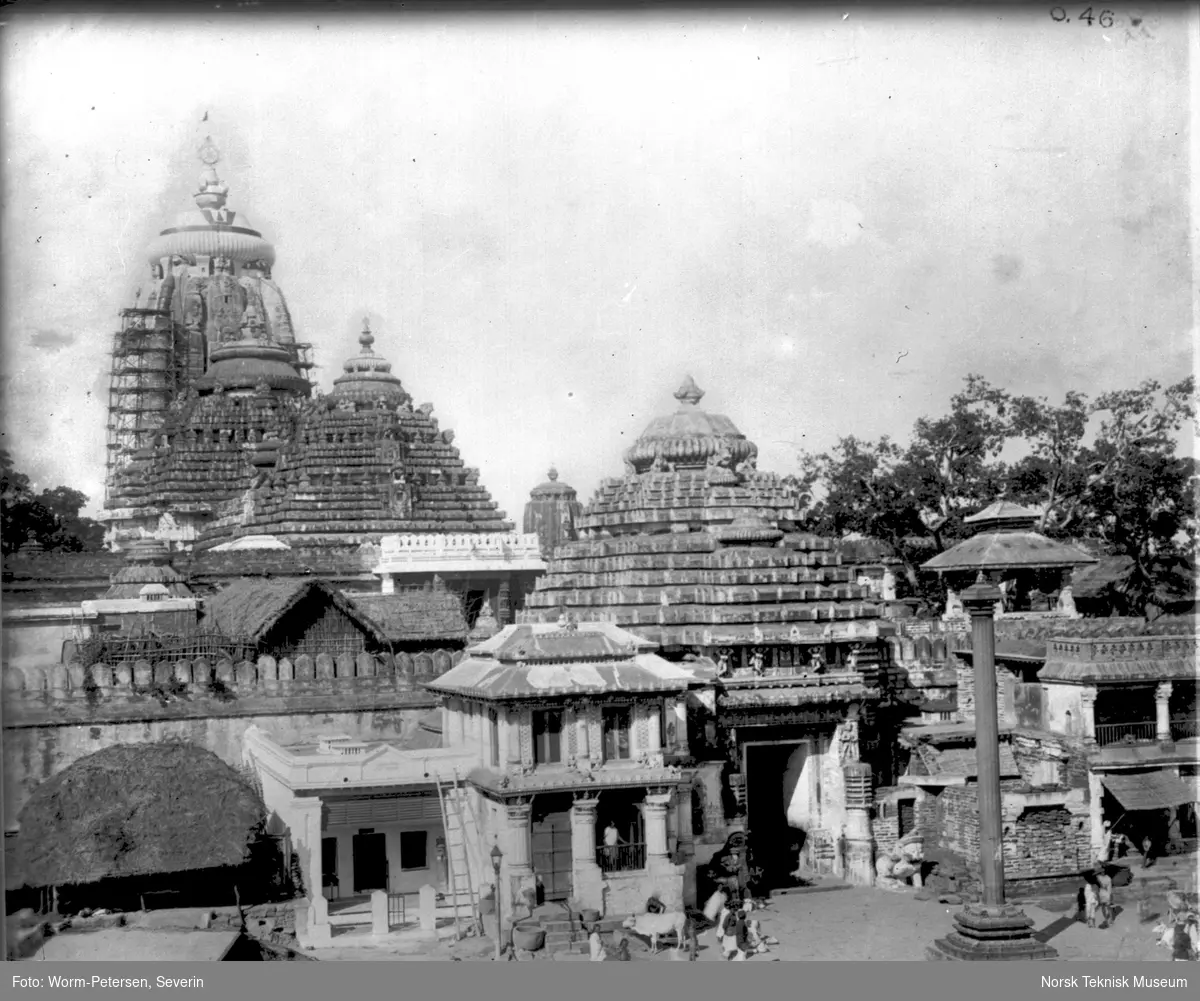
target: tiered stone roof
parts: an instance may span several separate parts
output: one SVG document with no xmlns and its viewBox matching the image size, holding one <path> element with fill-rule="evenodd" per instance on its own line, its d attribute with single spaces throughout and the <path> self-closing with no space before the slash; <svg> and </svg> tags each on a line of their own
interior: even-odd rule
<svg viewBox="0 0 1200 1001">
<path fill-rule="evenodd" d="M 702 531 L 747 517 L 760 516 L 772 526 L 789 526 L 801 519 L 799 485 L 793 479 L 756 471 L 757 446 L 745 438 L 728 417 L 699 409 L 698 405 L 704 394 L 689 376 L 674 395 L 680 406 L 674 414 L 654 419 L 625 455 L 626 477 L 604 480 L 577 523 L 582 539 L 667 531 Z"/>
<path fill-rule="evenodd" d="M 313 397 L 306 377 L 308 345 L 296 344 L 286 304 L 270 276 L 275 250 L 227 204 L 228 187 L 216 175 L 217 150 L 209 143 L 200 152 L 206 168 L 192 206 L 150 247 L 151 281 L 136 295 L 135 323 L 116 337 L 110 407 L 110 464 L 107 501 L 111 541 L 118 543 L 145 532 L 204 547 L 251 535 L 275 536 L 291 546 L 356 546 L 393 533 L 497 533 L 513 528 L 452 445 L 454 432 L 440 430 L 429 403 L 415 409 L 388 361 L 373 351 L 374 337 L 364 323 L 359 354 L 347 361 L 330 397 Z"/>
<path fill-rule="evenodd" d="M 219 519 L 201 536 L 200 546 L 243 535 L 272 535 L 289 543 L 341 544 L 374 540 L 386 534 L 416 532 L 506 532 L 513 528 L 486 489 L 478 484 L 478 470 L 466 467 L 453 443 L 453 432 L 440 430 L 430 404 L 413 411 L 406 401 L 397 408 L 344 405 L 332 397 L 307 404 L 289 440 L 276 444 L 267 441 L 247 451 L 247 461 L 260 474 L 252 486 L 225 506 Z"/>
<path fill-rule="evenodd" d="M 879 613 L 868 588 L 857 585 L 851 569 L 842 565 L 829 540 L 794 530 L 800 517 L 798 484 L 755 469 L 756 447 L 725 417 L 698 410 L 701 392 L 689 377 L 675 395 L 681 408 L 672 416 L 655 420 L 626 454 L 627 477 L 605 481 L 579 519 L 582 540 L 560 546 L 535 591 L 527 596 L 522 622 L 552 622 L 567 608 L 581 621 L 610 621 L 669 648 L 736 646 L 750 644 L 809 644 L 876 637 Z"/>
</svg>

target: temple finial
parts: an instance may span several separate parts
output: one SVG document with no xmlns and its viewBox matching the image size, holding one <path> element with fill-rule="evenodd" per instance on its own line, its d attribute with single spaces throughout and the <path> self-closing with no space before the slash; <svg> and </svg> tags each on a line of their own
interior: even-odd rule
<svg viewBox="0 0 1200 1001">
<path fill-rule="evenodd" d="M 220 161 L 220 151 L 213 142 L 211 136 L 207 136 L 203 144 L 198 151 L 198 156 L 200 160 L 210 168 Z"/>
<path fill-rule="evenodd" d="M 675 398 L 682 404 L 689 404 L 693 406 L 697 405 L 704 395 L 704 391 L 698 387 L 691 375 L 688 375 L 681 386 L 674 394 Z"/>
<path fill-rule="evenodd" d="M 374 337 L 370 329 L 368 317 L 364 316 L 362 331 L 359 337 L 359 342 L 362 347 L 362 354 L 373 354 L 371 347 L 374 341 Z"/>
<path fill-rule="evenodd" d="M 548 472 L 548 479 L 552 482 L 557 481 L 559 475 L 557 469 L 552 465 Z"/>
</svg>

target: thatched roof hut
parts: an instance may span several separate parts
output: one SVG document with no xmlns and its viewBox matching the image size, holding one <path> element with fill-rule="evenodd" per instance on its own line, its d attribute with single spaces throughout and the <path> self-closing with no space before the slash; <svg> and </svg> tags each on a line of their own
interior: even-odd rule
<svg viewBox="0 0 1200 1001">
<path fill-rule="evenodd" d="M 441 641 L 464 642 L 469 629 L 460 595 L 442 588 L 412 588 L 397 591 L 391 594 L 371 593 L 348 593 L 344 596 L 373 622 L 392 644 Z"/>
<path fill-rule="evenodd" d="M 294 649 L 317 649 L 326 644 L 337 644 L 356 634 L 369 645 L 387 647 L 388 639 L 384 632 L 336 589 L 320 579 L 273 579 L 241 578 L 207 599 L 202 626 L 227 636 L 249 639 L 262 649 L 274 653 L 288 653 Z"/>
<path fill-rule="evenodd" d="M 88 755 L 38 786 L 19 814 L 20 829 L 13 857 L 15 871 L 8 872 L 7 886 L 55 886 L 96 882 L 102 879 L 210 869 L 244 864 L 263 827 L 267 813 L 259 795 L 241 775 L 214 754 L 193 744 L 171 742 L 112 746 Z"/>
</svg>

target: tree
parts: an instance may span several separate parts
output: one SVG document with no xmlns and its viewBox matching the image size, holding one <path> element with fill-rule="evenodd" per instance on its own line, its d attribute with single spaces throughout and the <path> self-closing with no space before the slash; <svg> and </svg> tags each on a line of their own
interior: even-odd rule
<svg viewBox="0 0 1200 1001">
<path fill-rule="evenodd" d="M 907 448 L 886 437 L 875 443 L 844 437 L 828 454 L 802 456 L 802 466 L 815 478 L 822 498 L 812 507 L 810 528 L 837 536 L 857 532 L 889 542 L 903 563 L 911 586 L 934 605 L 937 591 L 916 573 L 920 563 L 968 535 L 962 519 L 1001 496 L 1040 510 L 1040 529 L 1051 537 L 1092 541 L 1104 553 L 1129 557 L 1133 568 L 1121 590 L 1127 609 L 1142 612 L 1151 603 L 1162 605 L 1188 579 L 1196 538 L 1196 462 L 1177 454 L 1176 435 L 1195 415 L 1194 382 L 1189 378 L 1165 388 L 1151 379 L 1134 389 L 1103 393 L 1091 403 L 1083 393 L 1068 391 L 1061 406 L 1034 397 L 1015 397 L 972 374 L 951 401 L 949 415 L 917 420 Z M 1001 460 L 1002 452 L 1015 446 L 1025 453 L 1009 465 Z"/>
<path fill-rule="evenodd" d="M 0 541 L 5 555 L 14 552 L 32 538 L 48 551 L 70 552 L 100 550 L 103 541 L 104 526 L 92 519 L 80 515 L 89 498 L 79 491 L 61 486 L 34 494 L 28 477 L 16 469 L 8 451 L 0 449 Z"/>
</svg>

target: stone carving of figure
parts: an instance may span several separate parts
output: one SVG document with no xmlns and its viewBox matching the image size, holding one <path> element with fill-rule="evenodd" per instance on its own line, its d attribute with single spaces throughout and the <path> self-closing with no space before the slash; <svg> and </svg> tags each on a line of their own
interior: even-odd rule
<svg viewBox="0 0 1200 1001">
<path fill-rule="evenodd" d="M 270 394 L 271 388 L 265 377 L 260 377 L 255 386 L 255 393 L 260 396 L 265 396 Z"/>
<path fill-rule="evenodd" d="M 754 675 L 761 676 L 764 670 L 764 655 L 762 649 L 756 649 L 751 653 L 750 660 L 750 666 Z"/>
<path fill-rule="evenodd" d="M 845 668 L 850 671 L 857 670 L 859 653 L 861 648 L 859 644 L 854 644 L 851 648 L 847 657 Z"/>
<path fill-rule="evenodd" d="M 717 665 L 717 677 L 725 677 L 730 673 L 731 661 L 731 651 L 724 649 L 718 652 Z"/>
<path fill-rule="evenodd" d="M 402 519 L 412 518 L 412 497 L 403 468 L 394 468 L 392 474 L 392 492 L 391 503 L 393 511 Z"/>
<path fill-rule="evenodd" d="M 859 757 L 859 728 L 857 719 L 851 719 L 842 724 L 839 728 L 839 761 L 856 761 Z"/>
<path fill-rule="evenodd" d="M 824 652 L 820 646 L 811 648 L 808 666 L 811 672 L 818 674 L 823 673 L 825 666 L 825 661 Z"/>
<path fill-rule="evenodd" d="M 214 383 L 212 392 L 214 396 L 221 396 L 224 392 L 224 388 L 223 384 L 218 381 Z"/>
<path fill-rule="evenodd" d="M 660 453 L 656 455 L 650 470 L 656 472 L 671 472 L 674 468 L 672 464 L 668 461 Z"/>
<path fill-rule="evenodd" d="M 233 270 L 233 262 L 229 257 L 219 256 L 213 259 L 213 268 L 215 273 L 220 274 L 231 274 Z"/>
</svg>

